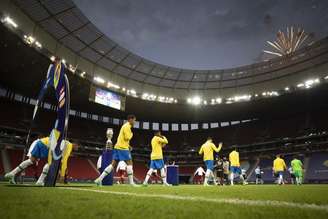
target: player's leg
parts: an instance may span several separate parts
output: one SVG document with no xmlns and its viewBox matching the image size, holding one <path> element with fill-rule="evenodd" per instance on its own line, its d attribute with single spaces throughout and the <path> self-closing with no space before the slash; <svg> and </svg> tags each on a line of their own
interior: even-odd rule
<svg viewBox="0 0 328 219">
<path fill-rule="evenodd" d="M 211 165 L 210 160 L 206 160 L 205 163 L 206 169 L 204 181 L 203 185 L 206 186 L 210 185 L 208 183 L 209 178 L 211 175 Z"/>
<path fill-rule="evenodd" d="M 94 182 L 98 185 L 102 185 L 102 180 L 108 175 L 109 175 L 116 166 L 118 162 L 114 156 L 113 154 L 113 159 L 111 164 L 107 166 L 101 174 Z"/>
<path fill-rule="evenodd" d="M 212 179 L 214 184 L 217 185 L 216 177 L 215 176 L 213 172 L 213 170 L 210 171 L 210 176 Z"/>
<path fill-rule="evenodd" d="M 127 173 L 130 186 L 131 185 L 136 185 L 134 181 L 133 174 L 133 164 L 131 159 L 126 161 L 127 165 Z"/>
<path fill-rule="evenodd" d="M 144 180 L 143 185 L 148 185 L 148 182 L 151 176 L 151 173 L 152 175 L 154 168 L 153 170 L 150 166 L 150 168 L 146 174 L 146 176 Z"/>
<path fill-rule="evenodd" d="M 303 172 L 301 171 L 299 171 L 299 185 L 302 185 L 303 181 Z"/>
<path fill-rule="evenodd" d="M 247 185 L 248 184 L 247 181 L 247 176 L 243 174 L 240 174 L 240 178 L 243 184 L 243 185 Z"/>
<path fill-rule="evenodd" d="M 44 181 L 48 173 L 49 169 L 49 165 L 48 163 L 44 165 L 42 172 L 38 179 L 36 183 L 36 185 L 42 185 L 42 186 L 44 185 Z"/>
<path fill-rule="evenodd" d="M 231 167 L 230 180 L 230 184 L 233 185 L 234 185 L 234 177 L 235 167 Z"/>
<path fill-rule="evenodd" d="M 162 158 L 160 161 L 159 159 L 158 166 L 159 170 L 160 168 L 160 173 L 162 180 L 164 186 L 171 186 L 171 184 L 167 183 L 167 178 L 166 169 L 164 168 L 165 164 L 164 166 L 164 161 Z"/>
<path fill-rule="evenodd" d="M 278 178 L 279 176 L 278 181 L 278 185 L 284 184 L 283 183 L 283 177 L 282 172 L 279 172 L 278 175 L 279 175 Z"/>
<path fill-rule="evenodd" d="M 210 175 L 211 171 L 208 169 L 207 168 L 205 175 L 204 183 L 203 184 L 204 186 L 208 186 L 209 185 L 208 182 Z"/>
<path fill-rule="evenodd" d="M 15 176 L 19 173 L 26 169 L 28 167 L 32 165 L 36 162 L 37 158 L 36 158 L 32 156 L 30 158 L 22 162 L 14 169 L 10 172 L 6 174 L 5 173 L 5 178 L 8 179 L 9 179 L 10 183 L 15 184 L 16 184 L 15 180 Z"/>
<path fill-rule="evenodd" d="M 166 172 L 165 168 L 163 166 L 160 170 L 160 172 L 162 180 L 164 186 L 171 186 L 171 184 L 167 183 Z"/>
</svg>

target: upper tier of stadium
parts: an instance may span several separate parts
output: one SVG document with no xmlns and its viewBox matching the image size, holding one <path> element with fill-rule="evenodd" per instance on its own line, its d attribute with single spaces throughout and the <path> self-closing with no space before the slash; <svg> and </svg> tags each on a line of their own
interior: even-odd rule
<svg viewBox="0 0 328 219">
<path fill-rule="evenodd" d="M 42 45 L 42 49 L 46 49 L 50 55 L 59 56 L 72 66 L 77 66 L 83 77 L 98 81 L 105 86 L 118 92 L 142 97 L 143 94 L 150 94 L 145 98 L 160 97 L 166 98 L 163 102 L 177 102 L 195 96 L 205 97 L 200 101 L 213 100 L 223 97 L 228 101 L 230 97 L 242 97 L 231 100 L 248 99 L 249 95 L 256 96 L 268 92 L 284 90 L 294 87 L 307 80 L 315 78 L 323 78 L 327 76 L 328 68 L 328 38 L 323 39 L 301 49 L 287 57 L 276 58 L 266 61 L 236 68 L 213 70 L 197 70 L 177 68 L 156 63 L 139 56 L 122 47 L 100 31 L 79 9 L 72 0 L 54 0 L 50 1 L 28 0 L 5 0 L 0 3 L 3 16 L 10 15 L 16 20 L 20 30 L 38 40 Z M 221 99 L 217 102 L 221 103 Z"/>
</svg>

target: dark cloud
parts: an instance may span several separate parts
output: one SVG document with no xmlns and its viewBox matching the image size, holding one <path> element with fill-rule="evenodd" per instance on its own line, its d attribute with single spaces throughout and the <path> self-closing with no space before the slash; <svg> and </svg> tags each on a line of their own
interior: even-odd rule
<svg viewBox="0 0 328 219">
<path fill-rule="evenodd" d="M 316 38 L 321 38 L 328 35 L 328 0 L 258 0 L 254 1 L 236 0 L 139 0 L 95 0 L 91 2 L 87 0 L 73 0 L 91 21 L 102 31 L 122 46 L 148 59 L 164 64 L 179 67 L 197 69 L 212 69 L 233 67 L 252 63 L 258 58 L 265 47 L 265 41 L 274 39 L 276 32 L 280 29 L 284 29 L 288 26 L 293 25 L 302 26 L 306 31 L 315 33 Z"/>
</svg>

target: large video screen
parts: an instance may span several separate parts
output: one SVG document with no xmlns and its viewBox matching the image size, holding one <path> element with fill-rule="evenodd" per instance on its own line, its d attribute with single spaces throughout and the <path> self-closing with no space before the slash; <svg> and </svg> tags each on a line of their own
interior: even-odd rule
<svg viewBox="0 0 328 219">
<path fill-rule="evenodd" d="M 89 99 L 94 102 L 97 103 L 110 107 L 115 109 L 124 111 L 125 109 L 125 97 L 122 96 L 114 92 L 97 87 L 91 86 Z"/>
</svg>

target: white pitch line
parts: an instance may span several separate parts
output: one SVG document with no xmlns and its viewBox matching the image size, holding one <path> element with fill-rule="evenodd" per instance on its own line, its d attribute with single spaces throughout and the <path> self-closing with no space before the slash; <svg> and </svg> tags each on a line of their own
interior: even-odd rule
<svg viewBox="0 0 328 219">
<path fill-rule="evenodd" d="M 249 200 L 245 199 L 225 198 L 213 198 L 199 197 L 181 196 L 177 195 L 155 194 L 136 193 L 128 192 L 122 192 L 103 190 L 98 190 L 67 187 L 59 187 L 59 189 L 70 190 L 90 192 L 98 193 L 102 193 L 116 195 L 130 196 L 146 198 L 160 198 L 172 200 L 177 200 L 194 201 L 199 202 L 199 201 L 216 203 L 223 204 L 229 204 L 242 205 L 253 206 L 276 207 L 285 207 L 301 209 L 317 210 L 322 211 L 328 212 L 328 205 L 309 204 L 303 203 L 298 203 L 282 201 L 268 200 Z"/>
</svg>

